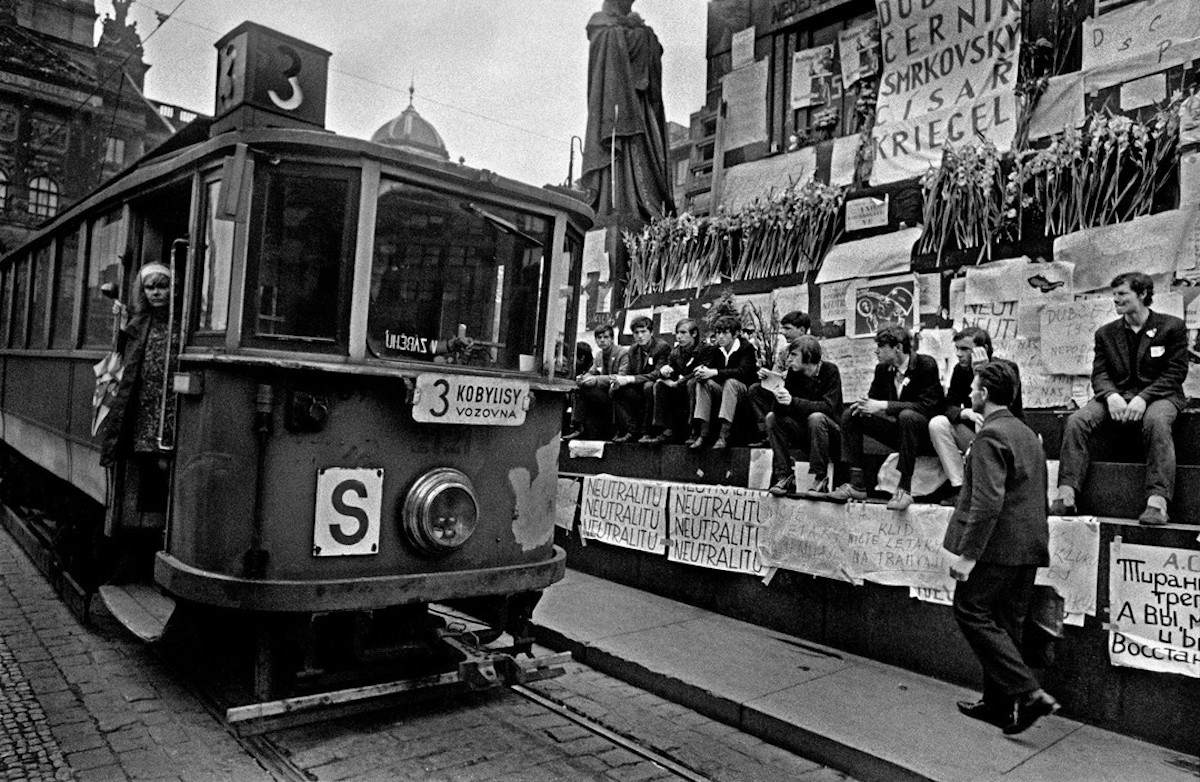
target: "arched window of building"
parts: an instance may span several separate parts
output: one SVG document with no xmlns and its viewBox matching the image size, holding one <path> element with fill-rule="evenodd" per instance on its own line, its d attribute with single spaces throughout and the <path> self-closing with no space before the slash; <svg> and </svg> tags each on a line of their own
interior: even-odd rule
<svg viewBox="0 0 1200 782">
<path fill-rule="evenodd" d="M 32 179 L 29 184 L 29 192 L 28 213 L 38 217 L 51 217 L 57 213 L 59 205 L 59 189 L 57 185 L 49 176 L 39 176 Z"/>
</svg>

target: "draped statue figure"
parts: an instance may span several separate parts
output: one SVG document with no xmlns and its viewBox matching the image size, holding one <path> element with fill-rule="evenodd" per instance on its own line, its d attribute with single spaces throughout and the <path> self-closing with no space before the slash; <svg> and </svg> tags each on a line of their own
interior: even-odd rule
<svg viewBox="0 0 1200 782">
<path fill-rule="evenodd" d="M 667 133 L 662 98 L 662 48 L 653 30 L 631 8 L 633 0 L 604 0 L 602 10 L 592 15 L 586 28 L 589 40 L 588 115 L 583 158 L 583 185 L 591 192 L 591 205 L 604 225 L 606 216 L 623 223 L 634 217 L 644 221 L 674 212 L 667 148 Z"/>
</svg>

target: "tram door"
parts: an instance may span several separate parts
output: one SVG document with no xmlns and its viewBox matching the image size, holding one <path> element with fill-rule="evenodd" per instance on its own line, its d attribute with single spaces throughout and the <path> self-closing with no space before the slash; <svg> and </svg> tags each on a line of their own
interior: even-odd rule
<svg viewBox="0 0 1200 782">
<path fill-rule="evenodd" d="M 155 551 L 161 548 L 169 504 L 174 445 L 175 398 L 171 388 L 171 379 L 182 339 L 182 301 L 188 251 L 192 185 L 189 180 L 164 188 L 131 203 L 128 244 L 122 260 L 125 284 L 122 298 L 129 310 L 129 324 L 123 346 L 125 378 L 121 380 L 124 401 L 121 416 L 119 456 L 110 473 L 110 500 L 106 518 L 106 532 L 137 550 Z M 126 576 L 139 579 L 147 574 L 130 572 Z M 171 272 L 164 281 L 163 266 Z M 136 569 L 148 566 L 148 557 Z"/>
</svg>

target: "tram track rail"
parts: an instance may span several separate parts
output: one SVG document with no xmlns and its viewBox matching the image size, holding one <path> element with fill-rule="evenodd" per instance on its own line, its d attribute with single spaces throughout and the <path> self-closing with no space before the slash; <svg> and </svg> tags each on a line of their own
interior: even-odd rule
<svg viewBox="0 0 1200 782">
<path fill-rule="evenodd" d="M 216 694 L 164 646 L 148 645 L 146 651 L 168 668 L 196 701 L 214 720 L 222 724 L 231 737 L 273 777 L 281 782 L 312 782 L 313 777 L 294 763 L 288 751 L 278 744 L 271 734 L 303 725 L 332 721 L 400 705 L 378 700 L 346 701 L 338 697 L 336 692 L 312 694 L 304 698 L 308 708 L 300 710 L 277 709 L 255 729 L 247 730 L 245 724 L 232 724 L 228 719 L 229 709 Z M 654 764 L 678 778 L 692 782 L 712 782 L 711 778 L 692 770 L 672 757 L 648 747 L 631 737 L 614 730 L 523 684 L 512 684 L 496 690 L 505 689 L 572 723 L 592 735 Z M 11 533 L 63 599 L 86 624 L 98 618 L 88 610 L 90 599 L 82 602 L 82 612 L 77 605 L 84 593 L 73 581 L 63 583 L 65 572 L 48 546 L 45 536 L 34 534 L 35 529 L 18 510 L 3 505 L 0 509 L 0 524 Z M 431 610 L 465 626 L 473 624 L 472 618 L 455 611 L 440 608 Z M 409 690 L 400 681 L 375 686 L 400 693 Z M 440 697 L 455 697 L 444 692 Z"/>
</svg>

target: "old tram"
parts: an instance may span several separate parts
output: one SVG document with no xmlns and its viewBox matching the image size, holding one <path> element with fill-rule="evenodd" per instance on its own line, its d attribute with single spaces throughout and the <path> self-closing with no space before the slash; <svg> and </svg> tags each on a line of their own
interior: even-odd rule
<svg viewBox="0 0 1200 782">
<path fill-rule="evenodd" d="M 465 655 L 427 605 L 464 599 L 517 640 L 509 650 L 528 650 L 528 621 L 540 590 L 563 577 L 564 553 L 552 543 L 561 414 L 573 372 L 563 334 L 573 334 L 583 233 L 591 225 L 591 210 L 574 198 L 450 162 L 440 155 L 342 137 L 323 130 L 327 52 L 248 22 L 219 41 L 217 117 L 196 122 L 118 177 L 60 214 L 1 262 L 0 373 L 4 447 L 107 507 L 92 564 L 113 611 L 167 617 L 159 597 L 251 619 L 257 635 L 254 693 L 259 699 L 289 696 L 307 673 L 335 659 L 351 665 L 392 658 L 422 677 L 452 681 Z M 152 261 L 174 270 L 170 316 L 180 340 L 167 380 L 174 410 L 160 432 L 170 463 L 161 513 L 140 499 L 146 479 L 122 463 L 105 473 L 91 428 L 97 364 L 111 350 L 114 294 L 130 300 L 137 294 L 137 270 Z M 507 672 L 490 662 L 470 667 L 484 685 Z"/>
</svg>

